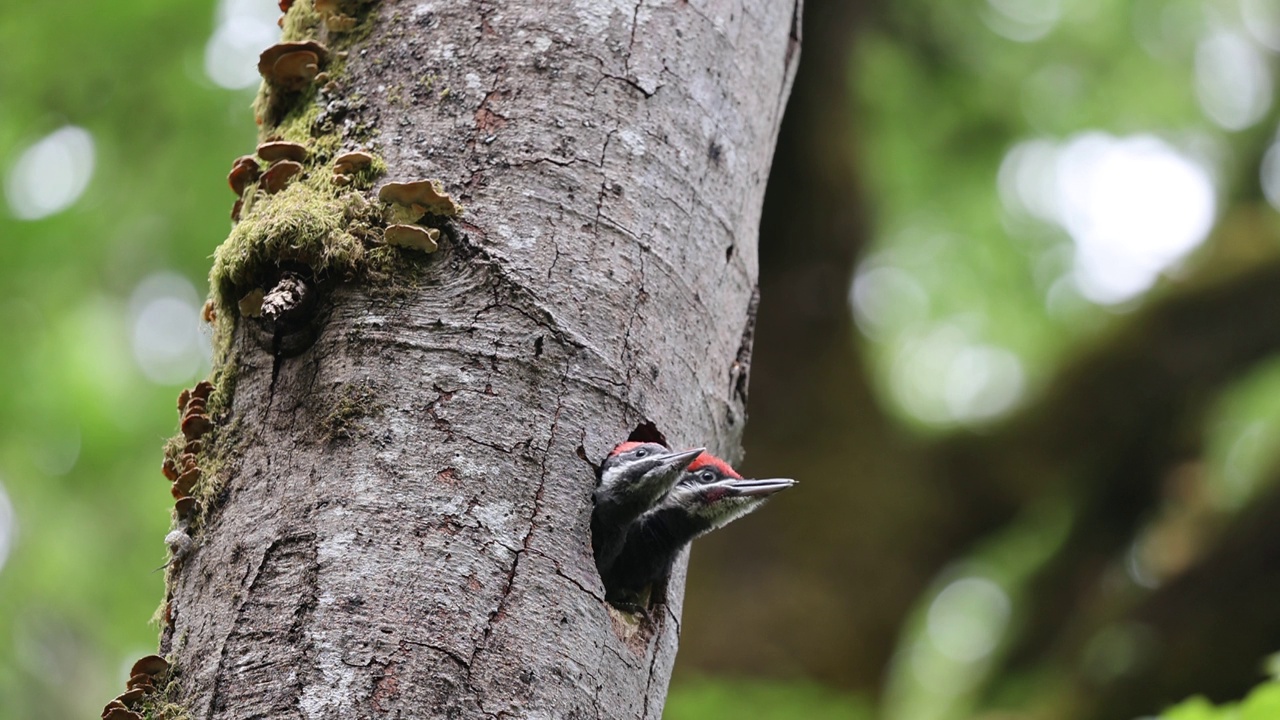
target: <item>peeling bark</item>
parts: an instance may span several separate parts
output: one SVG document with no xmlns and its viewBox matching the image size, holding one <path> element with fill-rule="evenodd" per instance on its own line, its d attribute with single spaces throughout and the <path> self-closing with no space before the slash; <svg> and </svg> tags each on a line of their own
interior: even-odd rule
<svg viewBox="0 0 1280 720">
<path fill-rule="evenodd" d="M 380 3 L 371 35 L 350 52 L 344 81 L 350 110 L 325 116 L 351 140 L 359 128 L 378 128 L 374 149 L 388 165 L 387 180 L 441 179 L 468 212 L 442 239 L 440 252 L 418 258 L 413 282 L 381 286 L 360 280 L 312 290 L 320 325 L 312 346 L 286 357 L 260 341 L 261 321 L 241 318 L 232 339 L 236 384 L 218 433 L 225 483 L 187 559 L 174 569 L 162 649 L 174 659 L 184 704 L 199 718 L 534 717 L 581 718 L 660 717 L 676 650 L 683 588 L 683 562 L 650 617 L 637 622 L 607 607 L 590 549 L 592 467 L 580 457 L 598 458 L 641 422 L 651 421 L 677 446 L 701 445 L 730 456 L 739 454 L 757 275 L 756 242 L 764 182 L 798 54 L 792 30 L 799 3 L 609 3 L 592 0 L 573 3 Z"/>
</svg>

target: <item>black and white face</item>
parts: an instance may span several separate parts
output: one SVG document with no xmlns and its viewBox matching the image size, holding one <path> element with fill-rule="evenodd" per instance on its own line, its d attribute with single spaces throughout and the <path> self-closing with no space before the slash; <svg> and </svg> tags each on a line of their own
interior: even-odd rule
<svg viewBox="0 0 1280 720">
<path fill-rule="evenodd" d="M 609 454 L 600 466 L 600 487 L 611 487 L 622 483 L 628 478 L 638 478 L 659 465 L 661 457 L 669 453 L 669 449 L 657 443 L 641 443 L 627 442 L 619 445 Z"/>
<path fill-rule="evenodd" d="M 650 502 L 657 502 L 678 479 L 688 465 L 703 452 L 702 448 L 678 452 L 672 452 L 664 446 L 656 443 L 641 443 L 629 442 L 618 445 L 601 464 L 598 491 L 626 491 L 633 489 L 643 495 L 653 495 Z"/>
<path fill-rule="evenodd" d="M 663 506 L 682 507 L 705 526 L 704 533 L 722 527 L 762 506 L 770 495 L 794 485 L 794 481 L 789 479 L 752 480 L 743 478 L 725 463 L 717 458 L 705 454 L 693 462 L 663 502 Z"/>
</svg>

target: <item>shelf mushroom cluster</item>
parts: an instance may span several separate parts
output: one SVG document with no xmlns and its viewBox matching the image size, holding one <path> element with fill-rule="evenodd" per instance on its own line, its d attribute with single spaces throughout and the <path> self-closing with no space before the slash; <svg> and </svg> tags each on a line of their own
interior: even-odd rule
<svg viewBox="0 0 1280 720">
<path fill-rule="evenodd" d="M 208 413 L 208 399 L 214 386 L 207 381 L 202 381 L 191 389 L 184 389 L 178 398 L 178 407 L 181 418 L 181 429 L 186 442 L 177 458 L 166 457 L 162 465 L 163 474 L 171 483 L 171 493 L 176 500 L 175 509 L 179 521 L 185 520 L 199 510 L 199 501 L 191 495 L 195 485 L 201 479 L 201 471 L 197 464 L 197 456 L 203 448 L 201 437 L 213 428 L 213 423 Z"/>
<path fill-rule="evenodd" d="M 256 155 L 241 156 L 234 161 L 228 176 L 228 184 L 237 197 L 231 215 L 233 221 L 238 222 L 244 207 L 246 191 L 252 192 L 258 188 L 270 195 L 279 192 L 304 171 L 303 163 L 309 155 L 307 147 L 301 144 L 275 138 L 257 146 Z M 262 168 L 259 159 L 266 163 L 266 170 Z"/>
<path fill-rule="evenodd" d="M 155 690 L 157 681 L 163 678 L 169 672 L 169 664 L 164 658 L 157 655 L 147 655 L 135 662 L 130 672 L 130 677 L 126 684 L 126 691 L 117 696 L 107 703 L 101 715 L 102 720 L 143 720 L 144 715 L 134 710 L 145 696 Z"/>
<path fill-rule="evenodd" d="M 462 207 L 444 192 L 438 181 L 428 180 L 419 180 L 410 182 L 391 182 L 380 188 L 378 199 L 390 206 L 396 222 L 388 225 L 384 230 L 383 239 L 387 244 L 416 249 L 426 253 L 437 251 L 440 233 L 438 229 L 419 225 L 418 221 L 428 214 L 454 218 L 461 213 Z"/>
</svg>

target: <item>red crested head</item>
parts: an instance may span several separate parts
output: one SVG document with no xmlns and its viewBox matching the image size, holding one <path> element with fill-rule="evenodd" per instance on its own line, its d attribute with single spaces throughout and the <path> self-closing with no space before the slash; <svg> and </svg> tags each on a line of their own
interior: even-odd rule
<svg viewBox="0 0 1280 720">
<path fill-rule="evenodd" d="M 710 468 L 717 472 L 725 478 L 742 479 L 742 476 L 738 473 L 725 461 L 711 454 L 704 452 L 695 459 L 686 469 L 690 472 L 695 472 L 700 469 L 705 468 Z"/>
<path fill-rule="evenodd" d="M 646 444 L 656 444 L 654 443 L 649 443 L 632 441 L 628 441 L 618 444 L 609 454 L 610 457 L 625 453 Z"/>
</svg>

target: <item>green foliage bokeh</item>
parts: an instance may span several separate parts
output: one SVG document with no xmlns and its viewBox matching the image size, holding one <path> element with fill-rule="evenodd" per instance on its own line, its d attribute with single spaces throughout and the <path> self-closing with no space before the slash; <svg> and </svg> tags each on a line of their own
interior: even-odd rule
<svg viewBox="0 0 1280 720">
<path fill-rule="evenodd" d="M 9 497 L 15 517 L 10 554 L 0 570 L 0 719 L 95 717 L 105 700 L 121 690 L 131 660 L 155 649 L 157 629 L 149 620 L 162 598 L 164 547 L 171 503 L 159 466 L 161 445 L 176 428 L 175 397 L 182 383 L 160 386 L 145 378 L 133 356 L 130 297 L 140 280 L 165 270 L 187 278 L 203 296 L 212 251 L 225 235 L 232 199 L 225 178 L 230 159 L 251 149 L 256 133 L 249 107 L 253 91 L 232 92 L 213 85 L 204 72 L 204 48 L 213 28 L 215 4 L 129 0 L 94 9 L 71 2 L 27 3 L 10 0 L 0 7 L 0 163 L 6 174 L 30 143 L 68 124 L 83 127 L 94 137 L 94 172 L 84 194 L 68 210 L 29 222 L 0 211 L 0 319 L 6 352 L 0 353 L 0 485 Z"/>
</svg>

